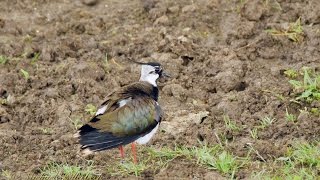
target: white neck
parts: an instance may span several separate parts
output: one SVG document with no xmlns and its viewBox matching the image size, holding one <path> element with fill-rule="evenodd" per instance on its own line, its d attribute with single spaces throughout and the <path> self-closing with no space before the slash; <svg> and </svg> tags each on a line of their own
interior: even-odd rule
<svg viewBox="0 0 320 180">
<path fill-rule="evenodd" d="M 158 77 L 154 75 L 148 75 L 146 76 L 142 76 L 140 77 L 140 81 L 145 81 L 149 83 L 155 87 L 157 87 L 156 81 Z"/>
</svg>

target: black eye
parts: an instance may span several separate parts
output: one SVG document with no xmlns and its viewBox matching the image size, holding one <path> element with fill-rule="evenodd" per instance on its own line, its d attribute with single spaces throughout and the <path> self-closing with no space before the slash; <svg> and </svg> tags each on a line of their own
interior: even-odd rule
<svg viewBox="0 0 320 180">
<path fill-rule="evenodd" d="M 155 66 L 155 71 L 158 75 L 161 71 L 161 68 L 158 66 L 156 68 Z"/>
<path fill-rule="evenodd" d="M 157 72 L 154 71 L 150 71 L 149 74 L 155 74 Z"/>
</svg>

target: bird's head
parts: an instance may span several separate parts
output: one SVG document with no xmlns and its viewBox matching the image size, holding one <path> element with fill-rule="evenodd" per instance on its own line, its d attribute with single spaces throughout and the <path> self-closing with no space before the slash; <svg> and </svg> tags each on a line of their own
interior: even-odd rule
<svg viewBox="0 0 320 180">
<path fill-rule="evenodd" d="M 137 62 L 142 66 L 141 68 L 141 72 L 140 81 L 146 81 L 153 85 L 153 86 L 157 86 L 156 82 L 158 78 L 167 77 L 171 77 L 166 73 L 164 72 L 162 67 L 160 63 L 155 62 L 151 62 L 145 63 Z"/>
</svg>

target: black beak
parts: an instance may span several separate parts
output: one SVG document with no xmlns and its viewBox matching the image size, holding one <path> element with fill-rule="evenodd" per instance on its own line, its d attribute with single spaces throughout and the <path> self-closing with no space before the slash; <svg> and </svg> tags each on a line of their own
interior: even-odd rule
<svg viewBox="0 0 320 180">
<path fill-rule="evenodd" d="M 170 78 L 171 76 L 171 75 L 163 71 L 162 70 L 161 77 L 166 77 Z"/>
</svg>

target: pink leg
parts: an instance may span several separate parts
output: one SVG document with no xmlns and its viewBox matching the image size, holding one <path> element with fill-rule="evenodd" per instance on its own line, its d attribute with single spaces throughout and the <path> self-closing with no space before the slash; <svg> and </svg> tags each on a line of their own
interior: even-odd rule
<svg viewBox="0 0 320 180">
<path fill-rule="evenodd" d="M 124 158 L 124 152 L 122 144 L 119 148 L 120 152 L 120 155 L 123 160 Z"/>
<path fill-rule="evenodd" d="M 134 163 L 137 164 L 137 158 L 136 145 L 134 141 L 131 145 L 133 157 L 134 159 Z"/>
</svg>

